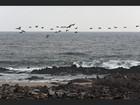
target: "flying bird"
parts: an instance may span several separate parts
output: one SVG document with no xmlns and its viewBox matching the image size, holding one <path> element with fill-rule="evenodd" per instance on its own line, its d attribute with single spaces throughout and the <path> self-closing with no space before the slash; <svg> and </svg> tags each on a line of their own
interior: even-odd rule
<svg viewBox="0 0 140 105">
<path fill-rule="evenodd" d="M 50 28 L 50 30 L 55 30 L 52 28 Z"/>
<path fill-rule="evenodd" d="M 98 29 L 101 29 L 101 27 L 98 27 Z"/>
<path fill-rule="evenodd" d="M 107 29 L 112 29 L 110 27 Z"/>
<path fill-rule="evenodd" d="M 60 32 L 61 32 L 61 30 L 57 31 Z"/>
<path fill-rule="evenodd" d="M 136 25 L 136 27 L 139 27 L 139 25 Z"/>
<path fill-rule="evenodd" d="M 26 31 L 22 30 L 18 33 L 26 33 L 24 32 Z"/>
<path fill-rule="evenodd" d="M 77 29 L 78 29 L 78 27 L 74 28 Z"/>
<path fill-rule="evenodd" d="M 34 26 L 37 28 L 38 28 L 38 25 Z"/>
<path fill-rule="evenodd" d="M 61 26 L 61 28 L 67 28 L 67 26 Z"/>
<path fill-rule="evenodd" d="M 19 27 L 15 29 L 21 30 L 21 27 Z"/>
<path fill-rule="evenodd" d="M 76 24 L 69 24 L 71 25 L 67 26 L 67 28 L 70 28 Z"/>
<path fill-rule="evenodd" d="M 91 26 L 89 29 L 93 29 Z"/>
<path fill-rule="evenodd" d="M 66 30 L 67 33 L 69 30 Z"/>
</svg>

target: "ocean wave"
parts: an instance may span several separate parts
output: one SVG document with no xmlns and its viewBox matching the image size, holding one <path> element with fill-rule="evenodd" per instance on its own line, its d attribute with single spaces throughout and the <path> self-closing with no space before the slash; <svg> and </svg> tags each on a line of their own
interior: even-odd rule
<svg viewBox="0 0 140 105">
<path fill-rule="evenodd" d="M 112 69 L 121 68 L 119 67 L 123 68 L 130 69 L 130 67 L 136 66 L 140 65 L 140 61 L 130 60 L 115 60 L 103 61 L 105 62 L 98 60 L 94 60 L 90 62 L 83 61 L 81 62 L 73 62 L 73 65 L 77 65 L 75 66 L 79 68 L 80 67 L 86 68 L 95 67 L 102 67 L 108 69 Z"/>
<path fill-rule="evenodd" d="M 123 68 L 130 69 L 130 67 L 137 66 L 139 66 L 140 65 L 140 61 L 128 60 L 110 60 L 107 62 L 103 62 L 101 66 L 102 67 L 109 69 L 113 69 L 121 67 Z"/>
<path fill-rule="evenodd" d="M 116 71 L 127 70 L 132 71 L 132 68 L 136 70 L 137 71 L 140 66 L 140 61 L 132 60 L 110 60 L 106 61 L 100 60 L 95 60 L 91 61 L 73 62 L 71 65 L 67 66 L 55 66 L 33 67 L 16 68 L 11 67 L 3 68 L 1 66 L 0 71 L 2 73 L 13 73 L 17 74 L 26 73 L 31 74 L 29 73 L 33 74 L 32 73 L 39 74 L 43 74 L 60 75 L 65 75 L 72 74 L 70 75 L 84 74 L 88 74 L 88 75 L 96 73 L 107 73 L 112 70 L 114 73 L 114 68 Z"/>
<path fill-rule="evenodd" d="M 66 52 L 64 53 L 60 53 L 58 54 L 65 55 L 72 55 L 79 56 L 88 55 L 86 53 L 78 52 Z"/>
<path fill-rule="evenodd" d="M 37 70 L 45 68 L 43 67 L 28 67 L 24 68 L 26 67 L 22 68 L 18 68 L 8 67 L 6 69 L 13 71 L 19 71 L 23 72 L 24 71 L 31 72 L 33 70 Z"/>
</svg>

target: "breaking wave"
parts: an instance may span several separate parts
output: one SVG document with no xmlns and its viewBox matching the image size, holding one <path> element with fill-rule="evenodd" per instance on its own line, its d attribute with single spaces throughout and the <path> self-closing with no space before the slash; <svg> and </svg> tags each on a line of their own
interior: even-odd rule
<svg viewBox="0 0 140 105">
<path fill-rule="evenodd" d="M 1 73 L 31 73 L 35 71 L 40 71 L 35 73 L 46 73 L 46 71 L 49 75 L 49 73 L 52 74 L 54 73 L 54 76 L 56 72 L 56 74 L 60 74 L 62 71 L 62 74 L 81 73 L 89 73 L 89 71 L 96 71 L 100 70 L 100 72 L 103 71 L 116 69 L 117 70 L 119 68 L 127 69 L 131 69 L 131 67 L 136 67 L 140 65 L 140 61 L 130 60 L 110 60 L 106 61 L 99 60 L 95 60 L 91 61 L 85 61 L 79 62 L 81 61 L 74 62 L 68 66 L 52 66 L 36 67 L 30 67 L 22 68 L 18 68 L 6 67 L 8 68 L 1 67 L 0 70 Z M 86 70 L 88 71 L 85 71 Z"/>
<path fill-rule="evenodd" d="M 103 61 L 105 62 L 97 60 L 93 60 L 92 62 L 84 62 L 86 61 L 80 62 L 73 62 L 73 65 L 77 65 L 75 66 L 79 68 L 80 67 L 86 68 L 95 67 L 102 67 L 108 69 L 114 69 L 122 67 L 123 68 L 129 69 L 131 67 L 140 65 L 140 61 L 130 60 L 115 60 Z"/>
</svg>

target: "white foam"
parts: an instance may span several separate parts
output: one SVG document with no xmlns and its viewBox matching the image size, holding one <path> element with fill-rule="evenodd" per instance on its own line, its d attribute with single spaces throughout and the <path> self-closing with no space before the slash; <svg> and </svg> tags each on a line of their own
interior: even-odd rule
<svg viewBox="0 0 140 105">
<path fill-rule="evenodd" d="M 76 65 L 77 69 L 78 68 L 82 65 L 78 64 L 78 62 L 73 62 L 73 65 Z"/>
<path fill-rule="evenodd" d="M 82 67 L 87 68 L 94 67 L 100 64 L 101 62 L 98 60 L 94 60 L 91 62 L 86 61 L 80 62 L 76 62 L 72 63 L 77 66 L 75 67 Z"/>
<path fill-rule="evenodd" d="M 92 62 L 82 62 L 81 67 L 85 67 L 86 68 L 91 67 L 95 67 L 101 62 L 97 60 L 93 60 Z"/>
<path fill-rule="evenodd" d="M 15 71 L 25 71 L 30 72 L 34 70 L 37 70 L 45 68 L 46 67 L 36 67 L 26 68 L 22 67 L 24 68 L 19 68 L 7 67 L 6 69 L 12 70 Z"/>
<path fill-rule="evenodd" d="M 103 62 L 101 66 L 106 68 L 109 69 L 113 69 L 121 67 L 124 68 L 128 69 L 133 66 L 137 66 L 140 65 L 140 61 L 128 60 L 110 60 L 106 62 Z"/>
<path fill-rule="evenodd" d="M 130 60 L 112 60 L 101 62 L 103 61 L 96 60 L 94 60 L 90 62 L 82 61 L 84 62 L 74 62 L 73 64 L 77 66 L 78 67 L 90 68 L 91 67 L 103 67 L 109 69 L 113 69 L 121 67 L 124 68 L 128 69 L 133 66 L 137 66 L 140 65 L 140 61 Z"/>
</svg>

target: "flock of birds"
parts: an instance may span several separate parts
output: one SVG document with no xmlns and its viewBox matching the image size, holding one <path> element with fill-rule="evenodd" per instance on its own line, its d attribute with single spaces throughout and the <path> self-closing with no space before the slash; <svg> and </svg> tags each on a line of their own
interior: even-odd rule
<svg viewBox="0 0 140 105">
<path fill-rule="evenodd" d="M 78 26 L 75 26 L 75 24 L 71 24 L 67 26 L 57 26 L 54 28 L 49 28 L 50 31 L 54 31 L 54 33 L 59 33 L 63 31 L 60 29 L 65 29 L 65 32 L 67 32 L 73 27 L 75 29 L 74 33 L 78 33 Z M 45 27 L 37 25 L 33 26 L 29 26 L 28 28 L 30 29 L 34 28 L 39 29 L 43 29 L 41 30 L 47 29 Z M 20 31 L 18 32 L 21 33 L 21 34 L 26 32 L 27 31 L 23 30 L 21 26 L 16 28 L 16 29 Z M 110 30 L 114 28 L 115 29 L 120 28 L 116 26 L 113 27 L 107 27 L 108 30 Z M 93 27 L 89 27 L 89 30 L 93 30 Z M 99 30 L 103 29 L 103 27 L 98 27 Z M 49 34 L 47 34 L 46 37 L 47 39 L 49 36 Z M 138 27 L 140 27 L 139 25 L 134 26 L 137 28 Z M 127 26 L 123 26 L 124 29 L 128 27 Z M 56 27 L 57 30 L 55 30 Z"/>
</svg>

